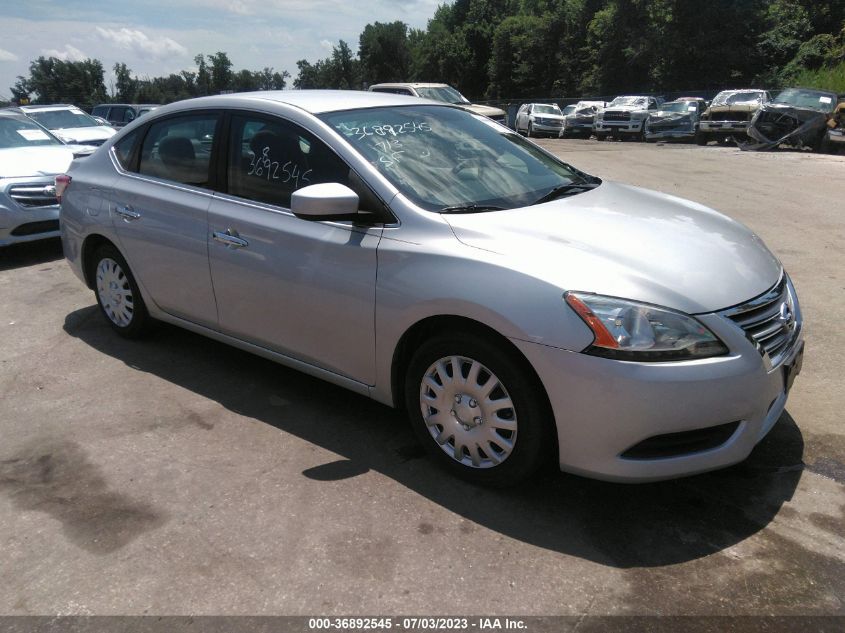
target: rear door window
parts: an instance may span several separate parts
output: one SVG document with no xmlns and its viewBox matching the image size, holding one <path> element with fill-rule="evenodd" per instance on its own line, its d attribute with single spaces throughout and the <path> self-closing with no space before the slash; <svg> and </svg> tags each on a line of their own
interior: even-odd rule
<svg viewBox="0 0 845 633">
<path fill-rule="evenodd" d="M 209 187 L 210 177 L 210 162 L 216 131 L 220 117 L 218 113 L 204 113 L 173 117 L 151 124 L 141 147 L 139 173 L 162 179 L 205 188 Z"/>
</svg>

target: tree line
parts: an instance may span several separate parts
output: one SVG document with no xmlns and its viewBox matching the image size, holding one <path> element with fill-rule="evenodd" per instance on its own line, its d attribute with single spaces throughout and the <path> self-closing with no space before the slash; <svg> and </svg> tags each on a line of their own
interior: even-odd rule
<svg viewBox="0 0 845 633">
<path fill-rule="evenodd" d="M 360 34 L 357 53 L 342 39 L 323 60 L 298 60 L 294 88 L 361 89 L 375 83 L 391 81 L 421 81 L 450 83 L 471 99 L 510 99 L 692 90 L 716 90 L 727 87 L 778 87 L 793 83 L 845 92 L 845 0 L 603 0 L 454 0 L 440 5 L 424 29 L 414 29 L 401 22 L 367 24 Z M 14 98 L 31 97 L 42 103 L 71 102 L 86 108 L 105 101 L 162 103 L 220 92 L 286 88 L 290 74 L 267 67 L 259 71 L 235 70 L 226 52 L 195 56 L 196 70 L 152 78 L 135 77 L 125 63 L 114 64 L 115 84 L 106 91 L 103 66 L 96 58 L 77 62 L 41 57 L 31 62 L 28 77 L 20 77 L 11 89 Z"/>
<path fill-rule="evenodd" d="M 277 72 L 270 66 L 258 71 L 244 70 L 235 71 L 226 52 L 218 52 L 212 55 L 197 54 L 194 59 L 197 71 L 187 71 L 162 77 L 146 78 L 135 77 L 125 63 L 116 63 L 113 68 L 115 79 L 110 91 L 106 90 L 103 65 L 99 60 L 67 61 L 52 57 L 40 57 L 30 63 L 28 77 L 19 76 L 11 89 L 13 100 L 32 99 L 34 103 L 71 103 L 87 109 L 104 102 L 139 103 L 167 103 L 193 97 L 231 92 L 284 89 L 291 75 L 286 71 Z"/>
<path fill-rule="evenodd" d="M 389 81 L 447 82 L 472 99 L 495 99 L 615 94 L 648 91 L 715 90 L 730 86 L 783 86 L 800 78 L 838 85 L 817 86 L 845 92 L 845 0 L 634 0 L 457 0 L 439 6 L 425 29 L 410 29 L 402 22 L 368 24 L 360 35 L 357 58 L 342 40 L 327 58 L 312 63 L 304 59 L 297 62 L 299 74 L 292 84 L 299 88 L 344 88 Z"/>
</svg>

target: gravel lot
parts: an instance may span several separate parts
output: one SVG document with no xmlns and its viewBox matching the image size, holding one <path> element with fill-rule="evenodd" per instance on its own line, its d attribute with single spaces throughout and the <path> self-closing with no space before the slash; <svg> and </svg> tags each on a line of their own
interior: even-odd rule
<svg viewBox="0 0 845 633">
<path fill-rule="evenodd" d="M 634 486 L 613 485 L 548 471 L 522 487 L 503 491 L 480 490 L 440 472 L 419 450 L 401 416 L 366 399 L 190 333 L 162 325 L 144 342 L 127 342 L 114 336 L 96 311 L 93 295 L 70 273 L 56 241 L 0 250 L 0 584 L 0 614 L 707 614 L 845 614 L 845 437 L 842 425 L 845 286 L 845 157 L 789 152 L 751 154 L 728 148 L 554 140 L 538 142 L 589 173 L 688 197 L 721 210 L 751 226 L 783 260 L 798 289 L 806 319 L 807 344 L 804 366 L 782 419 L 746 463 L 724 471 L 671 482 Z"/>
</svg>

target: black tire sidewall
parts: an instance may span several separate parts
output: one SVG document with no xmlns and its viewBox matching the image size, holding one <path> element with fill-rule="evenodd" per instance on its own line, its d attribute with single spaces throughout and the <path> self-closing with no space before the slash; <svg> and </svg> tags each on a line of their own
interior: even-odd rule
<svg viewBox="0 0 845 633">
<path fill-rule="evenodd" d="M 126 338 L 137 338 L 145 332 L 149 319 L 148 313 L 137 283 L 126 261 L 117 248 L 109 244 L 104 244 L 97 249 L 91 262 L 91 278 L 94 283 L 94 290 L 99 310 L 111 328 Z M 104 309 L 97 285 L 96 278 L 96 272 L 101 261 L 106 258 L 111 259 L 119 264 L 126 277 L 132 292 L 134 306 L 132 318 L 128 326 L 120 326 L 113 322 Z"/>
<path fill-rule="evenodd" d="M 422 344 L 414 354 L 408 366 L 405 382 L 405 404 L 414 431 L 420 441 L 441 465 L 457 475 L 472 482 L 495 486 L 511 485 L 527 478 L 541 466 L 549 456 L 554 430 L 545 395 L 527 361 L 483 338 L 472 335 L 461 336 L 453 335 L 434 338 Z M 463 465 L 445 453 L 432 437 L 423 419 L 419 399 L 421 379 L 430 366 L 439 359 L 453 355 L 462 356 L 480 362 L 499 378 L 513 401 L 518 422 L 516 443 L 512 452 L 500 465 L 490 468 L 473 468 Z"/>
</svg>

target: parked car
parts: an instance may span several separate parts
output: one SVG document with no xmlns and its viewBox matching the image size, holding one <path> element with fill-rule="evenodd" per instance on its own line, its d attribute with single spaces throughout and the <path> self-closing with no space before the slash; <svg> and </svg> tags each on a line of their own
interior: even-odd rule
<svg viewBox="0 0 845 633">
<path fill-rule="evenodd" d="M 521 105 L 516 115 L 515 130 L 519 133 L 524 132 L 529 137 L 543 135 L 558 137 L 560 133 L 563 121 L 563 114 L 557 104 L 529 103 Z"/>
<path fill-rule="evenodd" d="M 474 113 L 487 117 L 503 125 L 507 125 L 507 115 L 502 109 L 484 105 L 471 103 L 458 91 L 450 85 L 441 83 L 383 83 L 370 86 L 368 91 L 413 96 L 455 105 Z"/>
<path fill-rule="evenodd" d="M 16 243 L 59 236 L 59 211 L 54 180 L 55 176 L 66 171 L 74 157 L 83 156 L 92 152 L 94 148 L 66 145 L 36 123 L 20 113 L 0 111 L 0 247 Z"/>
<path fill-rule="evenodd" d="M 390 94 L 348 91 L 283 91 L 208 97 L 167 105 L 125 127 L 99 151 L 58 178 L 64 251 L 72 269 L 94 292 L 105 321 L 121 336 L 138 337 L 154 317 L 305 371 L 390 406 L 405 406 L 419 440 L 445 467 L 477 482 L 504 484 L 524 478 L 547 459 L 556 459 L 563 470 L 611 480 L 646 481 L 711 470 L 743 460 L 779 419 L 803 355 L 802 315 L 793 286 L 779 261 L 747 227 L 702 205 L 652 191 L 598 179 L 567 164 L 511 130 L 456 107 Z"/>
<path fill-rule="evenodd" d="M 663 101 L 660 97 L 638 96 L 618 96 L 605 108 L 601 109 L 596 113 L 595 124 L 595 135 L 598 140 L 604 140 L 609 136 L 620 138 L 636 138 L 640 140 L 644 140 L 644 122 L 650 113 L 656 110 Z"/>
<path fill-rule="evenodd" d="M 92 116 L 102 118 L 109 124 L 117 129 L 122 127 L 139 117 L 157 108 L 161 104 L 101 104 L 94 107 L 92 111 Z"/>
<path fill-rule="evenodd" d="M 651 142 L 663 139 L 679 139 L 696 140 L 700 138 L 699 127 L 701 114 L 707 109 L 707 103 L 704 99 L 691 97 L 684 97 L 671 102 L 661 104 L 658 110 L 650 114 L 646 119 L 644 134 L 645 140 Z"/>
<path fill-rule="evenodd" d="M 838 96 L 832 92 L 800 88 L 790 88 L 780 92 L 770 103 L 762 105 L 752 119 L 747 131 L 748 135 L 757 142 L 744 145 L 742 149 L 770 149 L 783 145 L 799 148 L 808 147 L 816 151 L 829 151 L 830 131 L 829 122 L 835 121 L 834 112 L 837 106 Z"/>
<path fill-rule="evenodd" d="M 604 101 L 581 101 L 574 105 L 574 111 L 566 114 L 564 118 L 563 126 L 560 133 L 560 138 L 575 137 L 579 137 L 588 138 L 592 135 L 595 124 L 596 113 L 607 105 Z"/>
<path fill-rule="evenodd" d="M 701 116 L 700 129 L 698 140 L 699 144 L 705 145 L 712 140 L 716 140 L 724 142 L 730 137 L 745 139 L 750 121 L 761 105 L 770 101 L 771 95 L 767 91 L 755 89 L 743 89 L 741 90 L 726 90 L 719 93 L 713 100 L 708 108 Z"/>
<path fill-rule="evenodd" d="M 77 144 L 99 146 L 117 131 L 111 126 L 100 125 L 94 118 L 75 106 L 58 104 L 56 105 L 37 105 L 19 106 L 6 109 L 23 114 L 49 130 L 63 142 Z"/>
</svg>

